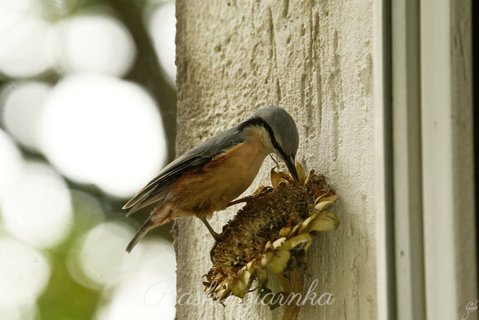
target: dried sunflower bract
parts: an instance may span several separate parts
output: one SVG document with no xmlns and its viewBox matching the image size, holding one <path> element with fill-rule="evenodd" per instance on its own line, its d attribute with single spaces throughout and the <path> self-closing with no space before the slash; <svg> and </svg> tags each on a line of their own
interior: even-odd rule
<svg viewBox="0 0 479 320">
<path fill-rule="evenodd" d="M 258 288 L 260 295 L 271 291 L 266 287 L 269 273 L 286 275 L 304 265 L 305 254 L 312 243 L 312 233 L 322 231 L 335 230 L 339 225 L 339 221 L 334 211 L 337 199 L 336 194 L 328 184 L 324 176 L 316 174 L 312 170 L 306 178 L 303 168 L 297 163 L 300 182 L 296 184 L 288 173 L 271 170 L 271 177 L 272 187 L 261 187 L 251 196 L 247 198 L 246 204 L 229 223 L 224 226 L 221 234 L 211 251 L 212 268 L 204 277 L 204 285 L 209 296 L 216 300 L 222 301 L 231 295 L 243 298 L 251 289 L 253 285 Z"/>
</svg>

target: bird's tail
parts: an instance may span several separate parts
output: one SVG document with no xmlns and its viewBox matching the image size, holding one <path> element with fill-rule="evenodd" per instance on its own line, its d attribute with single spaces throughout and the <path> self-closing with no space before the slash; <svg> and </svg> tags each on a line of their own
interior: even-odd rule
<svg viewBox="0 0 479 320">
<path fill-rule="evenodd" d="M 166 223 L 172 219 L 169 206 L 159 207 L 154 209 L 148 218 L 129 243 L 126 249 L 127 252 L 130 253 L 134 247 L 148 232 L 156 227 Z"/>
<path fill-rule="evenodd" d="M 152 217 L 149 217 L 142 226 L 129 243 L 126 249 L 126 250 L 129 254 L 134 247 L 149 231 L 155 227 L 151 218 Z"/>
</svg>

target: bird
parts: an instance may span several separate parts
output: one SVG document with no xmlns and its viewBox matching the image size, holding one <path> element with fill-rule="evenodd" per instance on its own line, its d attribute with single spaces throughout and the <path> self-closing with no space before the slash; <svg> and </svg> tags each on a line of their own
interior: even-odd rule
<svg viewBox="0 0 479 320">
<path fill-rule="evenodd" d="M 295 159 L 299 144 L 299 137 L 295 121 L 287 111 L 281 107 L 268 105 L 259 108 L 249 117 L 235 126 L 205 141 L 174 160 L 125 204 L 122 209 L 129 209 L 127 216 L 151 205 L 156 205 L 142 226 L 125 249 L 129 253 L 138 242 L 142 238 L 151 230 L 178 217 L 195 216 L 201 220 L 215 239 L 219 236 L 208 223 L 206 219 L 211 217 L 214 212 L 221 210 L 238 201 L 231 202 L 242 194 L 251 184 L 259 171 L 265 158 L 271 154 L 275 154 L 283 160 L 295 181 L 299 180 L 295 164 Z"/>
</svg>

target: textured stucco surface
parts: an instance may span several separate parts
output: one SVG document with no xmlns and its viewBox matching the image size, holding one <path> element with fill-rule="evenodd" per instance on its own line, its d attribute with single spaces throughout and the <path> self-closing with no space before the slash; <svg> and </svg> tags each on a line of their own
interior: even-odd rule
<svg viewBox="0 0 479 320">
<path fill-rule="evenodd" d="M 299 319 L 377 319 L 377 313 L 376 216 L 385 214 L 376 207 L 378 155 L 375 122 L 375 107 L 373 77 L 374 46 L 373 39 L 373 0 L 303 1 L 195 1 L 177 0 L 178 129 L 177 134 L 177 151 L 181 153 L 208 137 L 236 124 L 258 106 L 266 104 L 277 104 L 287 109 L 297 121 L 301 141 L 297 158 L 306 162 L 309 167 L 328 176 L 340 197 L 341 205 L 339 214 L 342 224 L 336 232 L 320 235 L 310 251 L 306 286 L 316 278 L 319 282 L 316 292 L 331 292 L 336 300 L 331 306 L 303 306 Z M 185 219 L 177 222 L 175 229 L 178 264 L 178 295 L 189 293 L 209 301 L 204 296 L 201 278 L 210 268 L 209 251 L 214 242 L 198 219 Z M 213 303 L 186 306 L 183 301 L 177 307 L 177 319 L 277 319 L 282 311 L 270 312 L 267 307 L 229 302 L 226 307 Z M 217 230 L 232 217 L 236 208 L 216 214 L 211 223 Z M 268 158 L 250 191 L 265 181 L 272 162 Z"/>
</svg>

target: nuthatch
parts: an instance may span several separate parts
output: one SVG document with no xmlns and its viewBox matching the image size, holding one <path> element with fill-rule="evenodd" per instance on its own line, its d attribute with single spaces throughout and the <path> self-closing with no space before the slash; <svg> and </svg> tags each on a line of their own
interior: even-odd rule
<svg viewBox="0 0 479 320">
<path fill-rule="evenodd" d="M 298 148 L 299 140 L 296 125 L 293 119 L 284 109 L 273 106 L 266 106 L 256 110 L 252 116 L 235 127 L 207 140 L 176 159 L 163 169 L 158 176 L 151 181 L 131 199 L 124 205 L 123 209 L 129 209 L 128 215 L 152 204 L 157 204 L 155 208 L 126 248 L 129 253 L 138 241 L 150 230 L 166 223 L 177 217 L 188 216 L 196 216 L 202 220 L 215 239 L 218 237 L 206 220 L 216 211 L 226 208 L 232 201 L 246 190 L 255 178 L 266 156 L 271 153 L 275 153 L 284 161 L 295 180 L 299 180 L 295 165 L 295 156 Z"/>
</svg>

